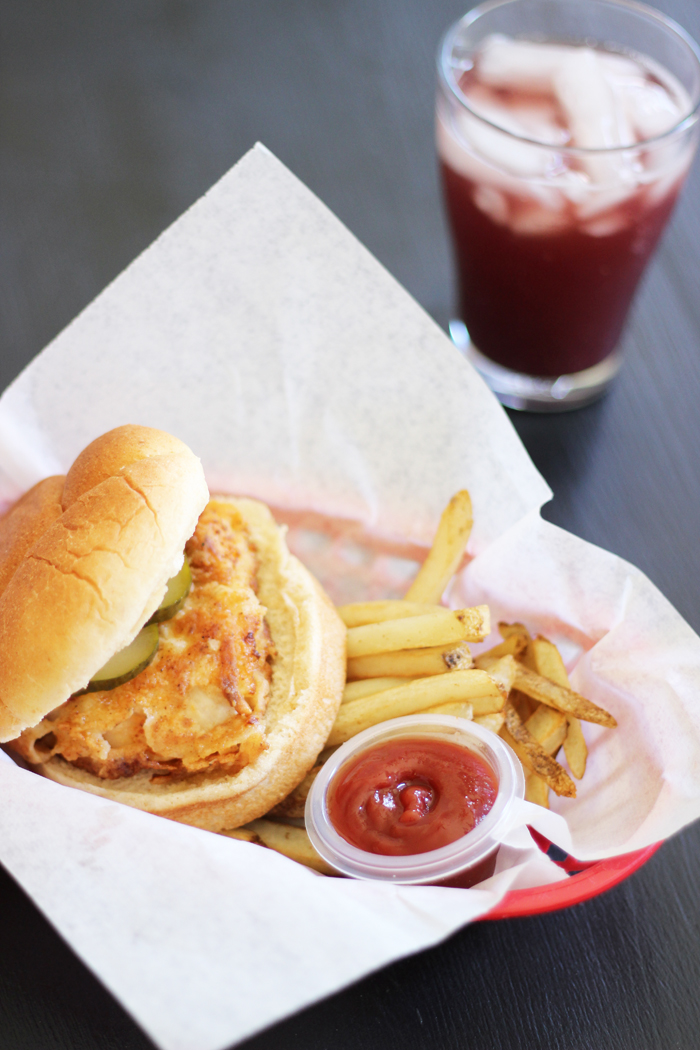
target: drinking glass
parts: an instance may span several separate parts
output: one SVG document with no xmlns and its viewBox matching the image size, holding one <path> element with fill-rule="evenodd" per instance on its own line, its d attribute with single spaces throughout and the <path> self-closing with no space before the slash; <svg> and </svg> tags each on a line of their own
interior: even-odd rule
<svg viewBox="0 0 700 1050">
<path fill-rule="evenodd" d="M 440 47 L 437 110 L 437 147 L 457 272 L 458 310 L 449 332 L 504 405 L 519 409 L 554 411 L 578 407 L 601 396 L 621 366 L 619 340 L 637 285 L 674 207 L 697 145 L 700 90 L 700 51 L 682 27 L 651 8 L 629 0 L 491 0 L 468 13 L 449 29 Z"/>
</svg>

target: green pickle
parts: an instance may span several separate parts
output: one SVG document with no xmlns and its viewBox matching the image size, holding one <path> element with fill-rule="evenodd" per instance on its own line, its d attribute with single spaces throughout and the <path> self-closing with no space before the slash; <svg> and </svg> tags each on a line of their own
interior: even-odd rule
<svg viewBox="0 0 700 1050">
<path fill-rule="evenodd" d="M 92 678 L 82 693 L 112 689 L 132 679 L 147 667 L 155 656 L 159 641 L 158 624 L 149 624 L 138 633 L 131 643 L 111 657 L 107 662 Z"/>
<path fill-rule="evenodd" d="M 148 625 L 160 623 L 172 618 L 182 606 L 191 588 L 192 579 L 188 561 L 185 559 L 179 572 L 168 581 L 166 592 L 159 606 L 148 621 Z"/>
<path fill-rule="evenodd" d="M 131 643 L 114 655 L 91 679 L 86 687 L 74 695 L 96 691 L 109 690 L 125 683 L 138 675 L 151 663 L 158 649 L 159 639 L 158 624 L 172 618 L 182 606 L 191 588 L 192 579 L 189 564 L 185 559 L 179 572 L 168 581 L 165 594 L 158 608 L 144 627 L 136 636 Z"/>
</svg>

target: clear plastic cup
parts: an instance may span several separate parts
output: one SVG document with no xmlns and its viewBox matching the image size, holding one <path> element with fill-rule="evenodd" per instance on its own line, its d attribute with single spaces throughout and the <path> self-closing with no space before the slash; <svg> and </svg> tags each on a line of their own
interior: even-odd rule
<svg viewBox="0 0 700 1050">
<path fill-rule="evenodd" d="M 524 795 L 524 779 L 521 764 L 511 749 L 498 735 L 472 722 L 446 715 L 427 714 L 403 717 L 384 722 L 359 734 L 340 747 L 325 764 L 315 780 L 307 799 L 305 817 L 308 834 L 317 852 L 341 874 L 360 879 L 387 881 L 399 884 L 434 884 L 466 887 L 482 881 L 493 874 L 498 850 L 504 835 L 513 825 L 513 816 Z M 480 823 L 468 834 L 441 848 L 420 854 L 404 856 L 388 856 L 366 852 L 351 844 L 339 834 L 329 819 L 327 802 L 329 789 L 335 777 L 348 762 L 374 746 L 394 740 L 435 738 L 464 747 L 486 762 L 494 773 L 498 784 L 498 792 L 494 805 Z"/>
</svg>

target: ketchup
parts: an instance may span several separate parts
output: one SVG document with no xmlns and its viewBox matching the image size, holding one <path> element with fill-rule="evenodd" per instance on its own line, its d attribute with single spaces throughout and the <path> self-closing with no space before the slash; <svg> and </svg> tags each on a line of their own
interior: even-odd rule
<svg viewBox="0 0 700 1050">
<path fill-rule="evenodd" d="M 459 745 L 439 739 L 398 738 L 375 746 L 343 765 L 330 786 L 327 803 L 329 819 L 338 833 L 349 843 L 366 852 L 394 856 L 424 853 L 447 845 L 472 831 L 494 805 L 499 784 L 491 767 L 475 753 Z"/>
</svg>

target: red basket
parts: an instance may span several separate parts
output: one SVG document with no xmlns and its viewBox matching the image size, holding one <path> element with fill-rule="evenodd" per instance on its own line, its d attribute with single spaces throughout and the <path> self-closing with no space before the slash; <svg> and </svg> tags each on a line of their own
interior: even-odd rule
<svg viewBox="0 0 700 1050">
<path fill-rule="evenodd" d="M 508 892 L 498 905 L 482 918 L 487 920 L 531 916 L 561 909 L 587 900 L 613 887 L 628 877 L 645 863 L 659 848 L 662 843 L 656 843 L 644 849 L 590 864 L 568 878 L 553 884 Z M 567 862 L 555 861 L 565 868 L 571 865 Z M 546 853 L 546 847 L 538 843 Z"/>
</svg>

